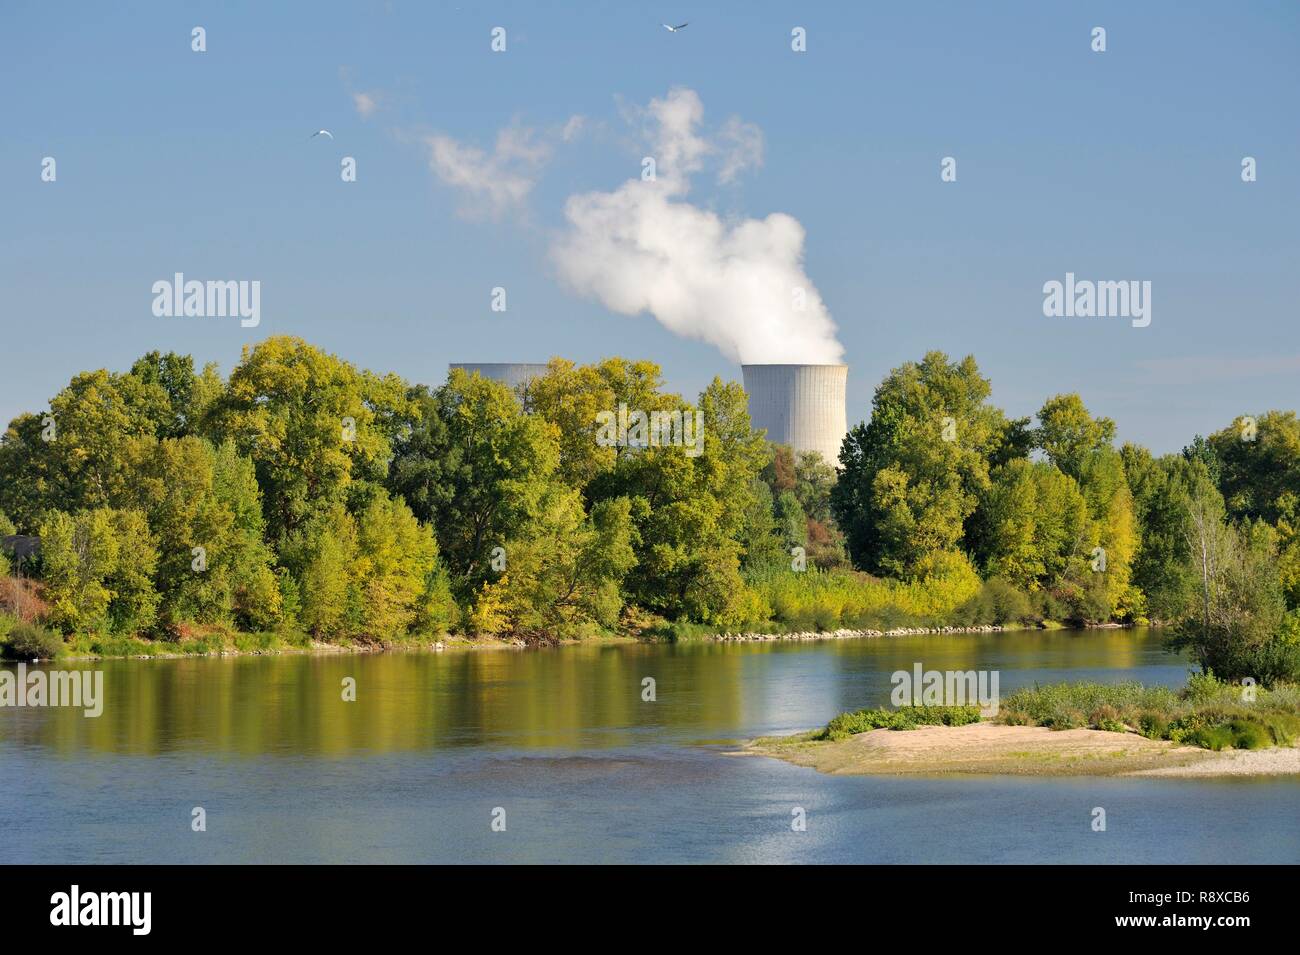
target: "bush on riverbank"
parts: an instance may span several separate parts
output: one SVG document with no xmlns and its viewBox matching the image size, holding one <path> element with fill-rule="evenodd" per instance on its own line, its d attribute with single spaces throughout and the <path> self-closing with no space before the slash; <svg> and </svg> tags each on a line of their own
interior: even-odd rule
<svg viewBox="0 0 1300 955">
<path fill-rule="evenodd" d="M 200 656 L 225 653 L 256 654 L 310 649 L 313 644 L 311 637 L 301 630 L 256 631 L 247 632 L 230 628 L 187 629 L 181 638 L 174 640 L 153 640 L 132 636 L 77 634 L 68 638 L 64 649 L 71 656 L 119 657 L 156 656 Z M 386 649 L 428 646 L 432 638 L 412 636 L 378 643 L 365 641 L 365 647 L 381 646 Z M 362 642 L 338 641 L 337 645 L 344 648 L 356 646 Z"/>
<path fill-rule="evenodd" d="M 842 570 L 823 572 L 812 569 L 799 573 L 784 571 L 758 573 L 748 580 L 751 587 L 772 610 L 770 625 L 789 631 L 828 631 L 842 628 L 887 630 L 904 627 L 1022 625 L 1039 621 L 1028 597 L 1012 585 L 997 579 L 983 581 L 962 554 L 950 554 L 934 561 L 926 576 L 908 581 L 877 578 L 867 574 Z"/>
<path fill-rule="evenodd" d="M 1300 735 L 1300 687 L 1288 684 L 1249 688 L 1217 680 L 1212 674 L 1192 674 L 1186 687 L 1177 691 L 1162 687 L 1146 687 L 1134 682 L 1109 685 L 1090 682 L 1037 686 L 1018 690 L 1001 702 L 998 721 L 1007 725 L 1041 726 L 1053 729 L 1091 728 L 1116 732 L 1135 732 L 1151 739 L 1164 739 L 1214 750 L 1229 748 L 1254 749 L 1274 745 L 1291 746 Z"/>
<path fill-rule="evenodd" d="M 1123 733 L 1132 731 L 1148 738 L 1214 750 L 1263 748 L 1294 745 L 1300 737 L 1300 686 L 1283 683 L 1273 688 L 1245 687 L 1217 680 L 1212 674 L 1192 674 L 1185 688 L 1146 687 L 1138 683 L 1103 684 L 1087 681 L 1019 689 L 1001 702 L 997 721 L 1005 725 L 1040 726 L 1058 730 L 1084 728 Z M 840 714 L 812 739 L 836 742 L 875 729 L 909 730 L 922 725 L 961 726 L 981 720 L 979 707 L 973 706 L 931 706 L 881 707 Z"/>
<path fill-rule="evenodd" d="M 5 621 L 0 623 L 0 656 L 16 660 L 49 659 L 55 658 L 63 648 L 63 642 L 59 634 L 34 623 L 28 623 L 14 620 L 6 615 L 0 615 Z"/>
<path fill-rule="evenodd" d="M 980 707 L 973 706 L 908 706 L 892 709 L 881 707 L 842 714 L 832 719 L 815 739 L 836 741 L 876 729 L 910 730 L 922 725 L 962 726 L 977 722 L 981 719 Z"/>
</svg>

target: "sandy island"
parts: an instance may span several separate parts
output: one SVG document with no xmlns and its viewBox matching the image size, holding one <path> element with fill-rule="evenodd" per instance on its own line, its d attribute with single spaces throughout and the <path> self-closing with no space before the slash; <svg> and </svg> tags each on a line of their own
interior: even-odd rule
<svg viewBox="0 0 1300 955">
<path fill-rule="evenodd" d="M 1042 727 L 1008 726 L 983 722 L 959 727 L 925 726 L 912 730 L 878 729 L 835 742 L 813 740 L 811 732 L 791 736 L 759 738 L 732 754 L 770 756 L 826 773 L 843 775 L 978 774 L 1053 776 L 1164 776 L 1175 777 L 1300 775 L 1300 749 L 1292 747 L 1218 752 L 1149 739 L 1136 734 L 1087 729 L 1056 731 Z"/>
</svg>

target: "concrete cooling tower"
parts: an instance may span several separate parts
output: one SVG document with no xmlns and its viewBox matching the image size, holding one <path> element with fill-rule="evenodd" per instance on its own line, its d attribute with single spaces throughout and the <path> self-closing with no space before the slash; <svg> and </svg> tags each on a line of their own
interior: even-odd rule
<svg viewBox="0 0 1300 955">
<path fill-rule="evenodd" d="M 748 396 L 751 420 L 754 429 L 766 429 L 768 441 L 789 445 L 796 451 L 818 451 L 827 463 L 837 466 L 841 442 L 847 431 L 846 416 L 847 365 L 742 364 L 744 386 Z"/>
<path fill-rule="evenodd" d="M 477 372 L 484 378 L 500 382 L 512 389 L 546 373 L 547 365 L 543 363 L 451 363 L 449 369 L 462 369 L 471 374 Z"/>
</svg>

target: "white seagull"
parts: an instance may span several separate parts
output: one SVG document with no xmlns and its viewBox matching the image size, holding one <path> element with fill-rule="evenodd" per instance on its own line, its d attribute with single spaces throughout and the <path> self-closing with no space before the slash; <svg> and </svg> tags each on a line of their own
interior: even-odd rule
<svg viewBox="0 0 1300 955">
<path fill-rule="evenodd" d="M 329 137 L 332 141 L 334 138 L 332 134 L 329 130 L 321 129 L 316 132 L 309 138 L 314 138 L 323 135 Z"/>
<path fill-rule="evenodd" d="M 679 25 L 673 26 L 665 23 L 661 25 L 670 32 L 678 32 L 688 26 L 688 22 L 685 22 Z"/>
</svg>

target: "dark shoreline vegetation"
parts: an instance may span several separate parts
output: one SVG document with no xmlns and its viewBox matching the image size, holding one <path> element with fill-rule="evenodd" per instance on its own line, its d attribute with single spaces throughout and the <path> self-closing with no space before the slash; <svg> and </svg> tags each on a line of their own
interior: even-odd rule
<svg viewBox="0 0 1300 955">
<path fill-rule="evenodd" d="M 1228 749 L 1257 749 L 1294 746 L 1300 737 L 1300 685 L 1279 683 L 1271 689 L 1260 687 L 1250 689 L 1216 679 L 1212 673 L 1192 674 L 1185 688 L 1146 687 L 1138 683 L 1104 684 L 1092 682 L 1063 683 L 1020 689 L 1001 702 L 993 721 L 1003 725 L 1044 727 L 1055 730 L 1086 729 L 1138 734 L 1146 738 L 1217 751 Z M 923 725 L 962 726 L 981 721 L 980 707 L 969 705 L 919 705 L 894 708 L 881 707 L 840 714 L 809 739 L 834 742 L 877 729 L 910 730 Z"/>
<path fill-rule="evenodd" d="M 274 337 L 249 348 L 227 378 L 184 355 L 149 353 L 124 372 L 79 373 L 41 411 L 16 417 L 0 440 L 0 649 L 11 658 L 418 646 L 439 641 L 541 643 L 586 639 L 690 639 L 719 634 L 1157 623 L 1201 665 L 1231 681 L 1251 677 L 1263 685 L 1300 678 L 1300 425 L 1294 412 L 1272 411 L 1241 420 L 1162 458 L 1130 443 L 1116 449 L 1114 422 L 1090 414 L 1077 394 L 1051 397 L 1032 421 L 1010 418 L 988 401 L 991 389 L 970 356 L 956 363 L 937 351 L 895 370 L 877 387 L 869 419 L 850 430 L 835 465 L 769 443 L 751 427 L 742 387 L 716 378 L 693 404 L 664 390 L 658 365 L 616 358 L 585 366 L 553 358 L 546 374 L 517 391 L 457 369 L 436 389 L 360 369 L 295 337 Z M 646 413 L 700 411 L 704 424 L 704 452 L 693 457 L 677 446 L 606 446 L 596 415 L 623 405 Z"/>
</svg>

